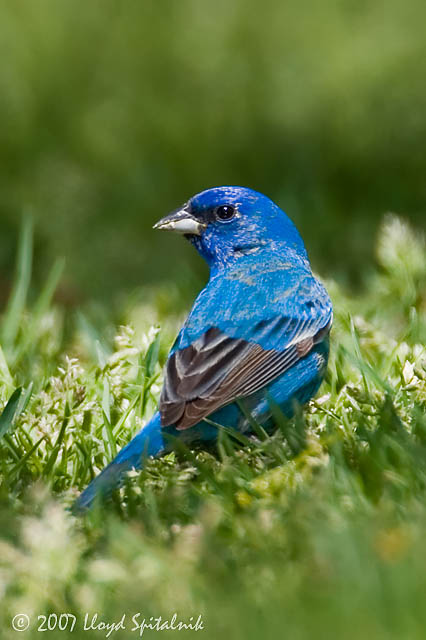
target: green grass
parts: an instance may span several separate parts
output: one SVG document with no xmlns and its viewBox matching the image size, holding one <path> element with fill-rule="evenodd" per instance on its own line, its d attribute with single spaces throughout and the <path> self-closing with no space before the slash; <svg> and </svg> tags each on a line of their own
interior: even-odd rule
<svg viewBox="0 0 426 640">
<path fill-rule="evenodd" d="M 24 226 L 18 253 L 15 285 L 1 321 L 0 398 L 3 409 L 0 418 L 0 629 L 4 638 L 17 638 L 10 625 L 14 614 L 24 612 L 31 617 L 31 627 L 22 637 L 39 637 L 36 615 L 69 612 L 78 616 L 73 638 L 105 637 L 106 631 L 82 631 L 84 613 L 97 613 L 104 622 L 118 622 L 126 613 L 125 628 L 111 637 L 136 638 L 131 619 L 136 612 L 169 620 L 175 611 L 182 621 L 201 614 L 205 628 L 202 638 L 337 638 L 412 639 L 425 637 L 426 613 L 423 601 L 426 584 L 426 330 L 426 242 L 396 217 L 385 220 L 377 244 L 377 269 L 369 275 L 362 293 L 353 298 L 328 281 L 336 312 L 329 372 L 318 397 L 293 421 L 279 420 L 275 435 L 253 439 L 243 446 L 224 431 L 214 449 L 180 451 L 148 464 L 141 474 L 132 473 L 109 505 L 97 509 L 85 519 L 75 519 L 68 510 L 77 495 L 153 413 L 161 384 L 161 369 L 169 347 L 182 320 L 167 303 L 169 290 L 147 294 L 144 305 L 134 301 L 120 311 L 121 326 L 99 329 L 88 313 L 71 315 L 53 301 L 62 266 L 56 264 L 38 298 L 31 290 L 31 227 Z M 51 631 L 47 638 L 64 638 L 68 632 Z"/>
</svg>

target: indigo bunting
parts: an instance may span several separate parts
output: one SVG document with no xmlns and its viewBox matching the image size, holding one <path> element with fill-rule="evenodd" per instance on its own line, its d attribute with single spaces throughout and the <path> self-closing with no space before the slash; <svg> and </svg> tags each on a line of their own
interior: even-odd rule
<svg viewBox="0 0 426 640">
<path fill-rule="evenodd" d="M 269 431 L 273 426 L 271 403 L 278 405 L 286 416 L 291 417 L 297 405 L 304 405 L 317 391 L 325 374 L 329 349 L 329 333 L 332 322 L 332 305 L 326 290 L 313 275 L 303 241 L 295 226 L 282 210 L 266 196 L 247 188 L 226 186 L 206 190 L 194 196 L 183 206 L 159 221 L 153 228 L 174 231 L 184 235 L 208 263 L 210 270 L 209 282 L 198 296 L 168 356 L 157 413 L 88 487 L 75 504 L 78 511 L 89 508 L 97 495 L 106 495 L 121 482 L 126 471 L 141 467 L 145 457 L 162 455 L 171 449 L 171 435 L 186 442 L 215 440 L 220 424 L 246 434 L 250 433 L 253 419 Z"/>
</svg>

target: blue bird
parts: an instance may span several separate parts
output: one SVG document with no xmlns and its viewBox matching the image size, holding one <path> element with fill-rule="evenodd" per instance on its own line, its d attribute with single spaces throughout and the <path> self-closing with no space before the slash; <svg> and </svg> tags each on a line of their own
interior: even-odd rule
<svg viewBox="0 0 426 640">
<path fill-rule="evenodd" d="M 210 270 L 209 282 L 198 296 L 168 356 L 158 410 L 150 421 L 83 492 L 75 505 L 78 512 L 91 507 L 96 496 L 109 494 L 122 480 L 126 471 L 141 467 L 145 457 L 162 455 L 171 449 L 172 435 L 186 442 L 215 440 L 219 429 L 211 423 L 230 427 L 243 433 L 250 433 L 250 415 L 267 430 L 273 427 L 270 404 L 275 402 L 289 418 L 297 405 L 303 405 L 317 392 L 326 371 L 329 348 L 329 333 L 332 322 L 332 305 L 326 290 L 313 275 L 303 241 L 293 223 L 279 207 L 267 197 L 248 188 L 225 186 L 206 190 L 192 197 L 185 205 L 159 221 L 153 228 L 174 231 L 184 235 L 208 263 Z"/>
</svg>

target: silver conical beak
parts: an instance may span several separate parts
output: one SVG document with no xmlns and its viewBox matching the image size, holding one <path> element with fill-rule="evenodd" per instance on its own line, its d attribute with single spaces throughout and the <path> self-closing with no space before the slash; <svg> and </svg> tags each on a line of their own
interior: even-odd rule
<svg viewBox="0 0 426 640">
<path fill-rule="evenodd" d="M 153 227 L 154 229 L 172 231 L 182 234 L 199 235 L 203 232 L 206 227 L 206 225 L 197 220 L 185 207 L 183 207 L 174 211 L 157 222 Z"/>
</svg>

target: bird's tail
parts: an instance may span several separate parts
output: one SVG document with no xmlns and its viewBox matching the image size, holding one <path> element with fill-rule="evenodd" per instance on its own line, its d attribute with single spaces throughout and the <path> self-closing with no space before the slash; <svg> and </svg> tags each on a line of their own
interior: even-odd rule
<svg viewBox="0 0 426 640">
<path fill-rule="evenodd" d="M 106 497 L 116 488 L 122 483 L 126 472 L 134 468 L 138 469 L 142 467 L 144 457 L 157 457 L 162 455 L 166 450 L 168 444 L 164 441 L 159 412 L 157 412 L 150 421 L 118 454 L 115 458 L 89 485 L 78 498 L 74 505 L 73 509 L 74 513 L 82 513 L 90 509 L 97 497 Z"/>
</svg>

